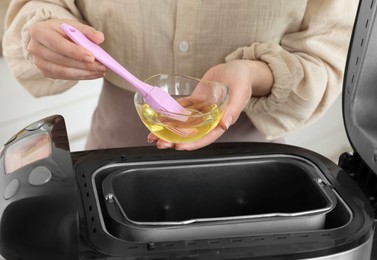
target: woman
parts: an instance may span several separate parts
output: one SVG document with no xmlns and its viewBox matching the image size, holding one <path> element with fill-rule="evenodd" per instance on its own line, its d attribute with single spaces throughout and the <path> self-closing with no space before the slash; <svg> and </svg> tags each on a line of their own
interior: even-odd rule
<svg viewBox="0 0 377 260">
<path fill-rule="evenodd" d="M 158 148 L 173 148 L 181 150 L 195 150 L 216 141 L 257 141 L 276 140 L 288 133 L 311 123 L 321 116 L 337 97 L 342 88 L 342 80 L 347 51 L 358 1 L 328 0 L 219 0 L 215 1 L 183 0 L 179 1 L 165 0 L 148 1 L 144 0 L 112 1 L 90 0 L 31 1 L 13 0 L 8 11 L 4 41 L 4 55 L 19 82 L 34 96 L 52 95 L 60 93 L 75 85 L 77 81 L 104 77 L 104 82 L 98 106 L 93 116 L 91 131 L 88 138 L 87 149 L 145 145 L 146 141 L 156 144 Z M 181 144 L 168 143 L 147 132 L 134 110 L 132 98 L 134 89 L 122 79 L 97 62 L 92 54 L 83 48 L 72 43 L 59 28 L 63 21 L 77 28 L 93 41 L 99 44 L 132 73 L 142 79 L 161 72 L 186 75 L 226 83 L 230 89 L 229 103 L 218 126 L 205 137 L 197 142 Z"/>
</svg>

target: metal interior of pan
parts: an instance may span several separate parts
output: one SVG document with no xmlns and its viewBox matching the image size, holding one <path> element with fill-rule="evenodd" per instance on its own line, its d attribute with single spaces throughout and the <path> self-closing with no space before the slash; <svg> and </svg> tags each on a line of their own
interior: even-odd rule
<svg viewBox="0 0 377 260">
<path fill-rule="evenodd" d="M 252 219 L 261 218 L 311 216 L 326 213 L 334 207 L 334 199 L 331 199 L 331 191 L 324 189 L 326 181 L 315 166 L 307 161 L 285 155 L 284 158 L 277 157 L 261 158 L 250 158 L 246 160 L 235 160 L 208 162 L 200 162 L 193 164 L 170 165 L 166 164 L 138 167 L 126 167 L 115 171 L 103 180 L 103 187 L 104 195 L 110 197 L 113 206 L 118 208 L 118 212 L 126 221 L 140 225 L 184 225 L 192 223 Z"/>
</svg>

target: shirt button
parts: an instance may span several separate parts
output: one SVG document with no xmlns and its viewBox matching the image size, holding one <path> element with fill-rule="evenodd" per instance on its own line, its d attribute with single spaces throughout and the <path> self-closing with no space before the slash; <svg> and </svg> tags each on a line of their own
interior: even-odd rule
<svg viewBox="0 0 377 260">
<path fill-rule="evenodd" d="M 179 50 L 184 53 L 188 52 L 189 48 L 189 43 L 186 41 L 181 41 L 178 46 Z"/>
</svg>

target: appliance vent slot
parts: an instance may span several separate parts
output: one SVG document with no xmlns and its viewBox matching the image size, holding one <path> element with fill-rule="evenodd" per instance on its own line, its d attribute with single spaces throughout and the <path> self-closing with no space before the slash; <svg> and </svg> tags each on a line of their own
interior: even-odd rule
<svg viewBox="0 0 377 260">
<path fill-rule="evenodd" d="M 217 249 L 225 247 L 232 248 L 242 248 L 246 247 L 262 245 L 267 244 L 273 244 L 286 243 L 291 244 L 300 241 L 310 242 L 317 241 L 317 242 L 326 241 L 330 235 L 329 231 L 324 233 L 310 234 L 278 234 L 270 236 L 269 235 L 265 236 L 250 237 L 240 238 L 232 238 L 210 239 L 198 240 L 174 242 L 149 242 L 147 246 L 149 250 L 159 251 L 174 250 L 184 250 L 189 248 L 191 250 L 210 249 L 208 248 Z"/>
<path fill-rule="evenodd" d="M 84 202 L 85 212 L 86 217 L 88 225 L 88 232 L 90 232 L 95 235 L 98 231 L 99 225 L 97 222 L 96 214 L 96 209 L 93 202 L 94 196 L 90 188 L 91 187 L 90 182 L 90 177 L 87 178 L 85 172 L 81 172 L 83 173 L 78 173 L 78 178 L 83 201 Z"/>
</svg>

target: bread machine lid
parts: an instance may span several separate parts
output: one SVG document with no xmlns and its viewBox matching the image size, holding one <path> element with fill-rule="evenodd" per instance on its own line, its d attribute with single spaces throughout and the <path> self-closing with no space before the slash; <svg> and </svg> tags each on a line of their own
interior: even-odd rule
<svg viewBox="0 0 377 260">
<path fill-rule="evenodd" d="M 374 173 L 377 173 L 377 76 L 377 34 L 376 5 L 376 1 L 360 1 L 359 7 L 355 21 L 354 27 L 349 49 L 345 71 L 343 90 L 343 117 L 347 135 L 350 142 L 355 152 L 357 152 Z"/>
</svg>

